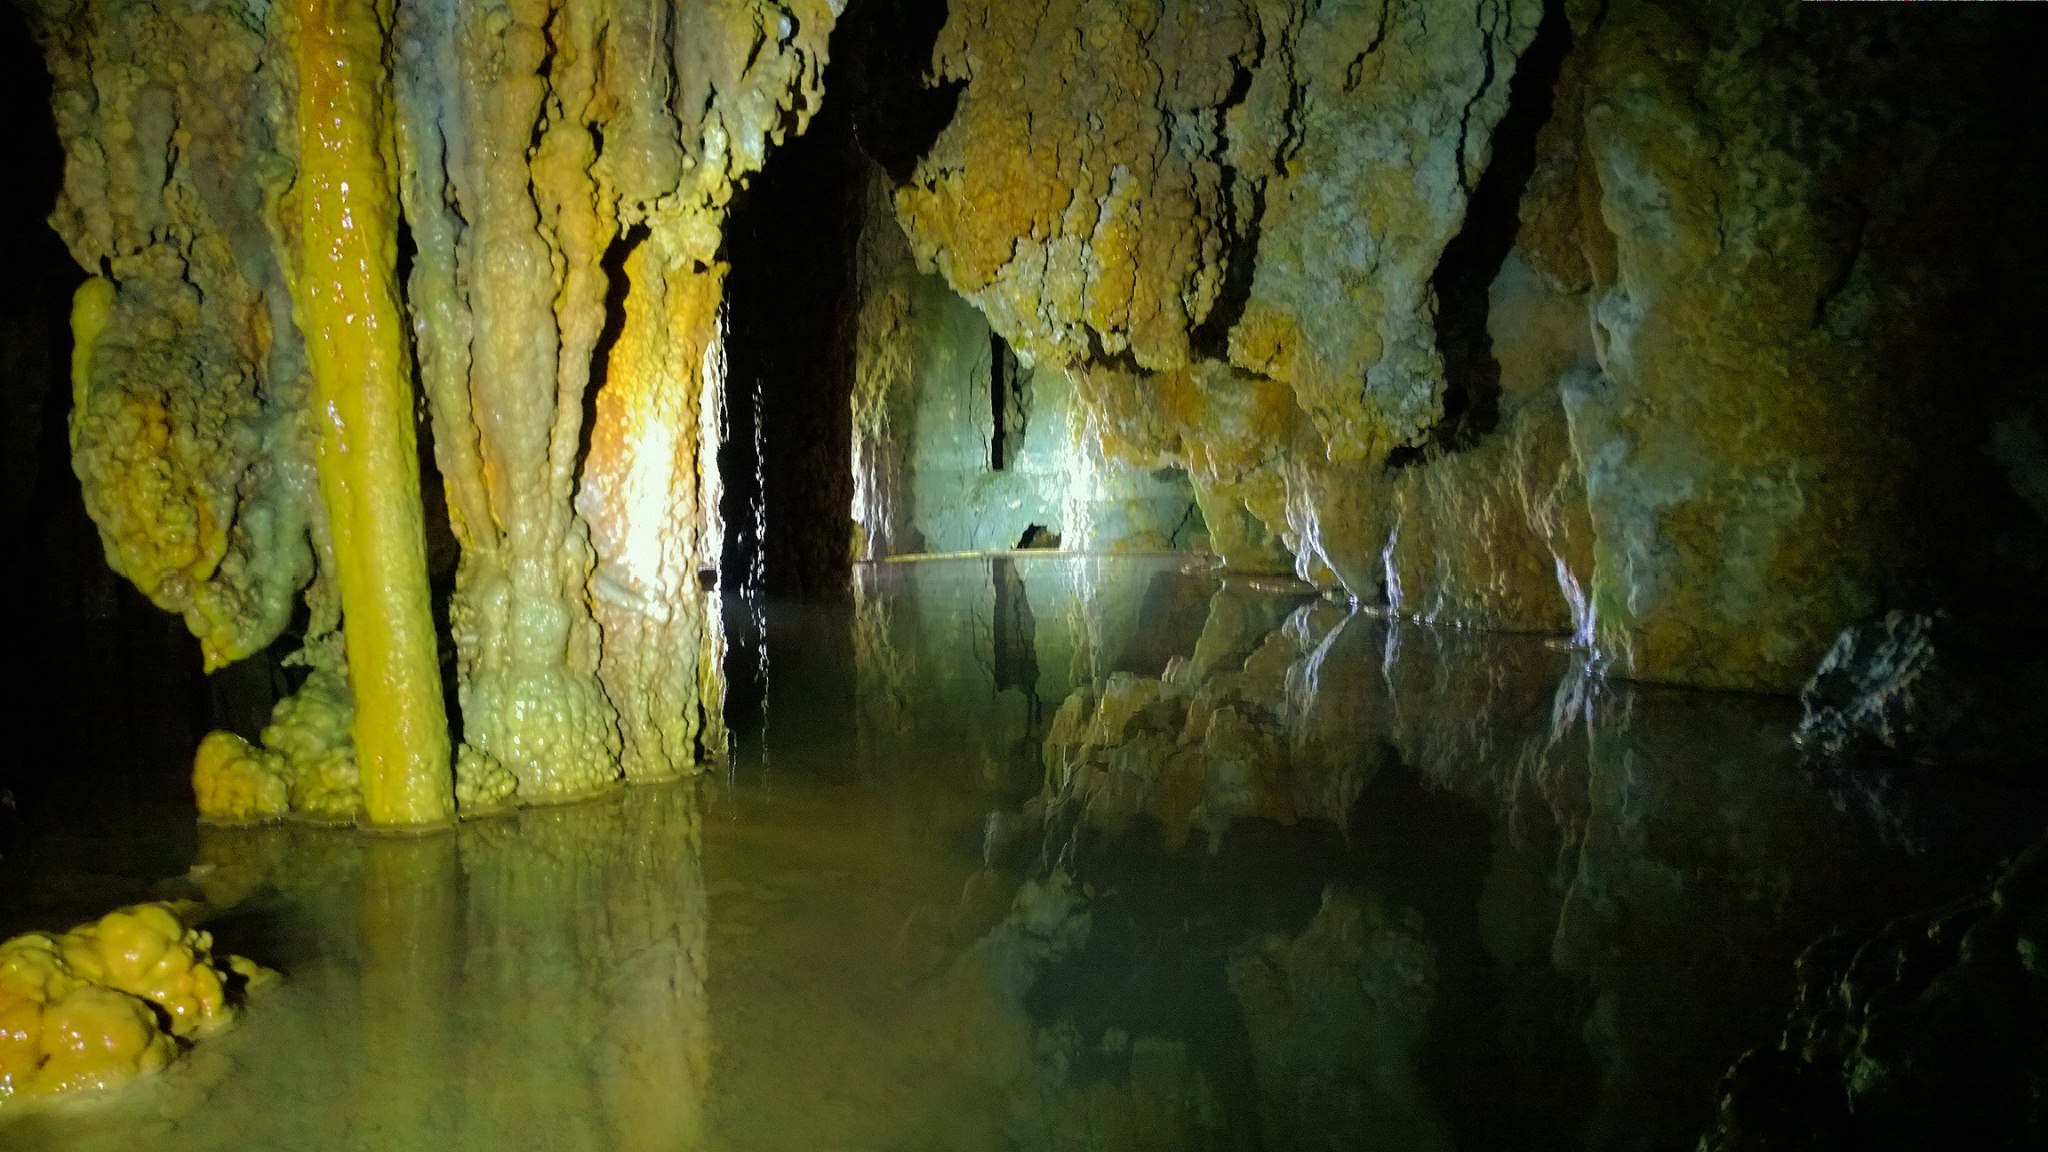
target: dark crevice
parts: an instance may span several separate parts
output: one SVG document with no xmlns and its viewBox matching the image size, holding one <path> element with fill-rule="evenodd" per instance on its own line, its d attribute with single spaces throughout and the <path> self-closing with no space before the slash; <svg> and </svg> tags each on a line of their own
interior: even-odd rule
<svg viewBox="0 0 2048 1152">
<path fill-rule="evenodd" d="M 416 341 L 405 341 L 409 376 L 414 382 L 415 441 L 420 490 L 430 607 L 436 638 L 436 651 L 443 699 L 452 741 L 459 745 L 463 737 L 458 691 L 456 654 L 450 611 L 455 590 L 459 546 L 454 536 L 444 480 L 438 470 L 433 421 L 424 388 Z M 402 314 L 411 315 L 410 291 L 419 247 L 409 223 L 401 214 L 395 240 L 395 280 Z M 305 622 L 295 617 L 295 626 L 271 648 L 273 653 L 295 652 L 304 640 Z M 289 686 L 289 692 L 296 692 L 304 681 L 300 673 Z"/>
<path fill-rule="evenodd" d="M 1061 539 L 1059 535 L 1043 525 L 1033 523 L 1028 526 L 1020 536 L 1014 550 L 1056 550 L 1060 547 Z"/>
<path fill-rule="evenodd" d="M 625 228 L 608 246 L 599 263 L 605 279 L 604 322 L 593 348 L 588 382 L 583 397 L 583 418 L 580 426 L 575 475 L 581 476 L 590 453 L 599 395 L 608 379 L 608 368 L 611 355 L 622 334 L 626 320 L 626 303 L 631 286 L 625 271 L 626 264 L 635 249 L 648 238 L 649 228 L 644 222 Z"/>
<path fill-rule="evenodd" d="M 992 422 L 989 461 L 990 471 L 1004 471 L 1012 465 L 1022 448 L 1028 424 L 1028 405 L 1022 370 L 1015 354 L 999 334 L 990 331 L 990 397 Z"/>
<path fill-rule="evenodd" d="M 833 35 L 833 66 L 844 86 L 826 91 L 840 93 L 852 108 L 853 132 L 861 151 L 879 164 L 896 187 L 907 185 L 917 165 L 953 117 L 964 83 L 928 80 L 934 46 L 948 16 L 945 0 L 856 0 Z"/>
<path fill-rule="evenodd" d="M 464 738 L 459 692 L 457 650 L 452 628 L 451 610 L 459 565 L 460 548 L 454 535 L 446 495 L 446 483 L 437 468 L 433 424 L 422 406 L 417 421 L 416 436 L 430 605 L 436 639 L 436 651 L 443 699 L 452 746 L 459 746 Z"/>
<path fill-rule="evenodd" d="M 1514 244 L 1519 225 L 1519 206 L 1536 162 L 1536 139 L 1553 112 L 1555 84 L 1573 39 L 1562 0 L 1547 0 L 1535 37 L 1510 78 L 1507 110 L 1493 132 L 1492 158 L 1471 195 L 1461 230 L 1448 242 L 1431 282 L 1437 300 L 1436 337 L 1445 377 L 1441 418 L 1428 443 L 1395 451 L 1388 465 L 1398 467 L 1473 446 L 1499 422 L 1500 371 L 1487 330 L 1490 289 Z"/>
<path fill-rule="evenodd" d="M 1227 252 L 1223 281 L 1208 313 L 1190 334 L 1192 348 L 1198 355 L 1217 360 L 1228 360 L 1228 335 L 1242 318 L 1252 291 L 1265 202 L 1263 182 L 1245 179 L 1235 168 L 1225 168 L 1223 200 L 1232 218 L 1229 232 L 1233 237 Z M 1237 218 L 1236 208 L 1241 181 L 1249 207 L 1241 219 Z"/>
<path fill-rule="evenodd" d="M 771 597 L 827 600 L 846 595 L 852 518 L 852 404 L 858 312 L 856 277 L 859 235 L 869 171 L 853 137 L 853 103 L 843 98 L 845 62 L 836 49 L 824 79 L 825 98 L 802 135 L 788 138 L 768 155 L 765 166 L 734 198 L 724 233 L 729 397 L 727 435 L 719 454 L 722 514 L 728 530 L 720 583 L 728 589 L 746 588 L 757 573 Z"/>
</svg>

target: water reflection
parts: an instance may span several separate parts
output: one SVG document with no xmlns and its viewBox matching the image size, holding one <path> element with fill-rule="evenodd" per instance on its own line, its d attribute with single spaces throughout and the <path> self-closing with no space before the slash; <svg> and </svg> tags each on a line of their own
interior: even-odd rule
<svg viewBox="0 0 2048 1152">
<path fill-rule="evenodd" d="M 181 891 L 208 901 L 222 946 L 282 969 L 288 979 L 240 1025 L 141 1092 L 97 1109 L 0 1123 L 0 1148 L 673 1149 L 1641 1149 L 1690 1147 L 1710 1124 L 1719 1076 L 1744 1049 L 1774 1040 L 1791 994 L 1793 956 L 1832 927 L 1864 928 L 1969 887 L 2011 843 L 1986 833 L 1904 849 L 1797 769 L 1785 703 L 1602 682 L 1567 645 L 1399 625 L 1282 583 L 1241 582 L 1184 562 L 1047 556 L 863 567 L 845 617 L 785 608 L 777 648 L 774 771 L 629 790 L 592 804 L 531 811 L 415 842 L 296 827 L 206 833 Z"/>
<path fill-rule="evenodd" d="M 31 1117 L 0 1131 L 0 1145 L 28 1148 L 132 1148 L 141 1134 L 159 1149 L 305 1149 L 530 1148 L 650 1150 L 701 1146 L 709 1041 L 704 989 L 707 927 L 696 795 L 687 786 L 640 787 L 593 803 L 530 811 L 423 839 L 389 839 L 297 826 L 205 831 L 192 879 L 222 914 L 210 925 L 219 936 L 274 957 L 289 979 L 250 1010 L 242 1026 L 201 1049 L 140 1093 L 70 1116 Z"/>
</svg>

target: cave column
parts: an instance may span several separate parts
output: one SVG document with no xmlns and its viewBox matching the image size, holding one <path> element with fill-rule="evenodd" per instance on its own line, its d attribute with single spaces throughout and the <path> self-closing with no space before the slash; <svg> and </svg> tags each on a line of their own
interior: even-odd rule
<svg viewBox="0 0 2048 1152">
<path fill-rule="evenodd" d="M 415 826 L 447 823 L 454 810 L 449 744 L 428 589 L 411 378 L 396 282 L 398 207 L 391 166 L 385 35 L 391 16 L 391 0 L 299 0 L 298 95 L 300 174 L 296 191 L 302 257 L 297 296 L 312 378 L 319 481 L 333 540 L 351 685 L 357 703 L 353 728 L 365 817 L 372 826 Z"/>
<path fill-rule="evenodd" d="M 624 770 L 635 781 L 674 777 L 723 754 L 722 722 L 718 714 L 723 643 L 715 592 L 701 587 L 698 572 L 717 569 L 720 540 L 717 412 L 725 375 L 721 313 L 725 265 L 702 262 L 685 253 L 674 229 L 665 224 L 634 249 L 623 266 L 629 284 L 622 332 L 609 357 L 607 383 L 598 397 L 590 454 L 578 499 L 598 557 L 591 602 L 605 639 L 600 675 L 621 713 Z"/>
</svg>

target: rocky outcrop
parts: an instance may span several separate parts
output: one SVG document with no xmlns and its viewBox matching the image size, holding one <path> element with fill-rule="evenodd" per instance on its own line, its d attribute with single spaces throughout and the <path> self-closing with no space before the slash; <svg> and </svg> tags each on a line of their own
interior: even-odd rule
<svg viewBox="0 0 2048 1152">
<path fill-rule="evenodd" d="M 1157 1 L 1114 16 L 1074 2 L 1018 8 L 961 0 L 934 51 L 935 82 L 960 86 L 957 112 L 895 200 L 914 249 L 1031 361 L 1068 370 L 1112 457 L 1190 470 L 1216 545 L 1235 567 L 1257 571 L 1288 557 L 1298 575 L 1437 622 L 1568 633 L 1598 648 L 1616 671 L 1647 680 L 1794 692 L 1841 629 L 1901 603 L 1992 599 L 2025 611 L 2021 574 L 2039 570 L 2039 343 L 2017 333 L 2040 291 L 2026 271 L 2044 237 L 1995 190 L 2042 182 L 2027 99 L 2007 84 L 2027 70 L 1995 15 L 1899 23 L 1779 0 L 1679 4 L 1415 0 L 1317 5 Z"/>
<path fill-rule="evenodd" d="M 64 933 L 31 932 L 0 943 L 0 1106 L 21 1105 L 54 1096 L 108 1090 L 156 1072 L 193 1043 L 230 1025 L 250 985 L 276 979 L 276 975 L 238 956 L 214 957 L 211 933 L 189 927 L 172 906 L 156 902 L 118 909 Z"/>
<path fill-rule="evenodd" d="M 1033 527 L 1058 539 L 1065 549 L 1094 551 L 1186 549 L 1196 543 L 1200 525 L 1189 483 L 1178 471 L 1159 473 L 1105 457 L 1100 430 L 1076 396 L 1073 381 L 1056 365 L 1032 368 L 991 332 L 988 321 L 935 274 L 920 270 L 892 210 L 887 182 L 872 169 L 860 242 L 859 309 L 853 406 L 855 509 L 861 558 L 1019 548 Z"/>
</svg>

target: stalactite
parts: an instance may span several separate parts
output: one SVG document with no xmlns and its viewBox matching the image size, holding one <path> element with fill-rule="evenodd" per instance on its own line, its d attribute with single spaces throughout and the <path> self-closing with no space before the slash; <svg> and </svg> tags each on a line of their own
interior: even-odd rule
<svg viewBox="0 0 2048 1152">
<path fill-rule="evenodd" d="M 724 266 L 701 267 L 656 242 L 637 246 L 623 272 L 635 288 L 628 296 L 624 328 L 609 360 L 616 383 L 600 394 L 590 460 L 580 495 L 602 560 L 592 584 L 592 607 L 605 636 L 601 674 L 614 699 L 623 701 L 624 767 L 629 779 L 655 779 L 673 775 L 695 762 L 702 732 L 697 702 L 706 631 L 715 625 L 716 614 L 706 610 L 698 572 L 716 571 L 717 557 L 700 528 L 718 508 L 715 442 L 706 443 L 704 416 L 716 411 L 723 378 L 720 311 Z"/>
</svg>

